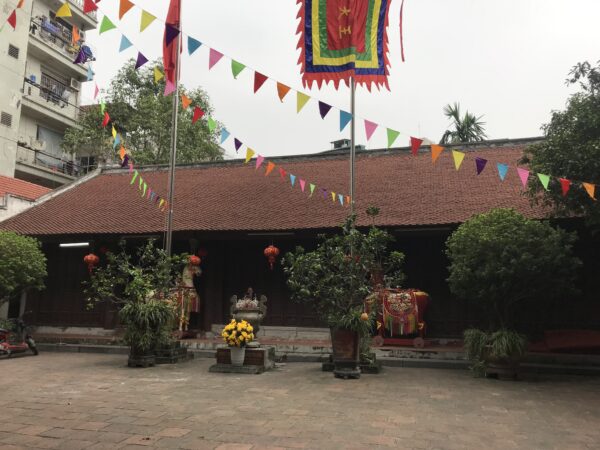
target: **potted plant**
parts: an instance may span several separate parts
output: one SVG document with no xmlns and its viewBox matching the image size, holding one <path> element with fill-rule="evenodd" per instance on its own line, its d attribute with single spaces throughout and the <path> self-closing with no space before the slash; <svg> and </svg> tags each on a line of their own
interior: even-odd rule
<svg viewBox="0 0 600 450">
<path fill-rule="evenodd" d="M 307 252 L 302 246 L 284 256 L 283 263 L 292 299 L 312 305 L 320 319 L 330 327 L 335 368 L 334 376 L 359 378 L 360 372 L 357 367 L 359 359 L 359 341 L 361 337 L 369 341 L 375 315 L 375 310 L 365 314 L 365 299 L 376 289 L 371 282 L 373 268 L 387 272 L 383 277 L 386 282 L 395 288 L 404 277 L 400 267 L 404 256 L 399 252 L 390 252 L 386 247 L 392 239 L 388 233 L 373 227 L 365 234 L 355 227 L 356 216 L 350 216 L 342 226 L 341 233 L 329 237 L 321 236 L 322 240 L 315 250 Z"/>
<path fill-rule="evenodd" d="M 254 329 L 247 321 L 243 320 L 239 321 L 232 319 L 230 323 L 223 328 L 221 335 L 226 343 L 229 347 L 230 351 L 231 364 L 238 367 L 243 366 L 246 346 L 254 340 Z"/>
<path fill-rule="evenodd" d="M 127 250 L 125 241 L 120 241 L 118 253 L 107 251 L 104 256 L 105 261 L 98 268 L 91 270 L 91 276 L 89 281 L 84 282 L 89 308 L 102 301 L 110 302 L 120 309 L 119 317 L 125 328 L 124 340 L 130 348 L 129 366 L 146 366 L 155 364 L 155 350 L 171 346 L 174 344 L 173 332 L 177 318 L 178 305 L 173 294 L 181 270 L 188 260 L 186 255 L 167 256 L 163 250 L 156 247 L 154 240 L 148 240 L 144 246 L 136 248 L 132 255 Z"/>
<path fill-rule="evenodd" d="M 475 216 L 458 227 L 448 239 L 446 253 L 450 261 L 448 282 L 451 292 L 460 297 L 476 302 L 484 308 L 488 319 L 488 330 L 471 329 L 464 332 L 464 344 L 475 373 L 498 376 L 504 379 L 517 377 L 519 363 L 526 351 L 526 338 L 515 331 L 515 321 L 521 305 L 526 302 L 537 302 L 543 309 L 543 303 L 573 292 L 573 283 L 580 260 L 572 255 L 571 249 L 576 236 L 543 222 L 530 220 L 511 209 L 496 209 L 486 213 Z"/>
</svg>

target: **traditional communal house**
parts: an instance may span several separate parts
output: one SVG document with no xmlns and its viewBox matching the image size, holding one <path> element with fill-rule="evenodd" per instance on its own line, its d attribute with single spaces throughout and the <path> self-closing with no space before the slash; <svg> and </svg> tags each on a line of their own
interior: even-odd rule
<svg viewBox="0 0 600 450">
<path fill-rule="evenodd" d="M 284 253 L 299 245 L 313 248 L 320 233 L 334 232 L 350 212 L 346 200 L 350 170 L 347 150 L 313 155 L 274 158 L 263 162 L 236 160 L 177 167 L 173 230 L 173 252 L 202 253 L 202 274 L 195 282 L 202 303 L 198 317 L 192 319 L 192 326 L 206 330 L 229 319 L 229 297 L 242 294 L 249 286 L 268 299 L 268 313 L 263 324 L 278 326 L 319 326 L 310 310 L 290 301 L 281 266 L 277 263 L 271 271 L 262 250 L 272 243 Z M 364 211 L 371 205 L 381 209 L 374 223 L 389 230 L 396 238 L 395 247 L 406 254 L 407 286 L 428 291 L 432 300 L 426 315 L 429 336 L 456 337 L 467 327 L 481 322 L 482 313 L 475 304 L 452 297 L 446 283 L 448 262 L 444 254 L 446 238 L 458 225 L 474 215 L 499 207 L 514 208 L 529 218 L 544 219 L 548 212 L 531 205 L 515 169 L 525 147 L 535 139 L 491 141 L 455 147 L 466 155 L 458 171 L 449 148 L 434 162 L 426 146 L 414 157 L 408 148 L 358 151 L 356 161 L 356 208 L 359 226 L 368 227 L 372 221 Z M 127 169 L 100 169 L 61 189 L 40 204 L 1 223 L 0 227 L 40 238 L 48 261 L 47 289 L 26 295 L 27 320 L 35 325 L 113 328 L 118 324 L 114 307 L 105 304 L 87 311 L 81 282 L 89 276 L 82 257 L 91 250 L 98 254 L 116 248 L 118 241 L 125 238 L 129 246 L 139 245 L 148 238 L 164 239 L 167 215 L 154 199 L 167 197 L 168 172 L 166 167 L 138 167 L 138 178 Z M 579 219 L 562 220 L 561 225 L 578 230 L 580 237 L 576 250 L 584 262 L 580 282 L 582 295 L 539 308 L 524 309 L 520 320 L 522 329 L 534 334 L 547 329 L 600 327 L 600 304 L 596 300 L 599 244 L 588 236 Z M 504 181 L 498 176 L 497 162 L 510 165 Z M 488 164 L 478 175 L 474 158 L 484 158 Z M 68 247 L 72 242 L 89 243 L 89 247 Z M 139 178 L 147 185 L 141 190 Z"/>
</svg>

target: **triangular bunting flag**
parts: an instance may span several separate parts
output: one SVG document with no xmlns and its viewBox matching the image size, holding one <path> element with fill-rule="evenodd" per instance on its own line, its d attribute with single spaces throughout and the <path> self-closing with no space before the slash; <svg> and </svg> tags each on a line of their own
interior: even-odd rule
<svg viewBox="0 0 600 450">
<path fill-rule="evenodd" d="M 141 191 L 144 182 L 143 178 L 140 176 L 138 185 L 138 189 L 140 189 Z"/>
<path fill-rule="evenodd" d="M 255 71 L 254 82 L 254 93 L 256 93 L 262 86 L 268 78 L 268 77 L 262 74 L 257 71 Z"/>
<path fill-rule="evenodd" d="M 321 101 L 319 101 L 318 104 L 319 108 L 319 112 L 322 119 L 324 119 L 329 112 L 331 110 L 332 106 Z"/>
<path fill-rule="evenodd" d="M 497 163 L 497 167 L 500 179 L 501 179 L 503 182 L 505 178 L 508 170 L 508 165 L 500 163 Z"/>
<path fill-rule="evenodd" d="M 147 184 L 148 183 L 144 182 L 143 187 L 142 197 L 144 197 L 146 194 L 147 188 Z"/>
<path fill-rule="evenodd" d="M 124 35 L 122 35 L 121 41 L 120 43 L 119 52 L 121 52 L 132 46 L 132 44 L 128 38 Z"/>
<path fill-rule="evenodd" d="M 105 128 L 107 126 L 110 121 L 110 117 L 108 113 L 109 112 L 105 112 L 104 114 L 104 118 L 102 123 L 102 127 Z"/>
<path fill-rule="evenodd" d="M 566 196 L 570 188 L 571 182 L 570 180 L 563 178 L 559 178 L 559 181 L 561 185 L 562 193 L 563 196 Z"/>
<path fill-rule="evenodd" d="M 245 163 L 248 163 L 252 157 L 253 157 L 255 153 L 252 149 L 248 148 L 246 154 L 246 155 Z"/>
<path fill-rule="evenodd" d="M 413 137 L 410 137 L 411 149 L 411 151 L 413 155 L 417 155 L 418 150 L 424 140 Z"/>
<path fill-rule="evenodd" d="M 352 118 L 352 114 L 342 110 L 340 110 L 340 132 L 344 130 L 344 129 L 351 120 Z"/>
<path fill-rule="evenodd" d="M 117 132 L 113 124 L 111 132 L 113 137 L 114 140 L 117 136 Z"/>
<path fill-rule="evenodd" d="M 156 18 L 155 16 L 151 14 L 144 10 L 143 9 L 141 15 L 140 28 L 140 32 L 143 32 Z"/>
<path fill-rule="evenodd" d="M 134 5 L 130 0 L 120 0 L 119 11 L 119 19 L 121 20 L 123 17 Z"/>
<path fill-rule="evenodd" d="M 99 30 L 99 34 L 101 34 L 112 29 L 116 28 L 116 27 L 107 16 L 104 16 L 101 23 Z"/>
<path fill-rule="evenodd" d="M 223 54 L 216 50 L 211 48 L 209 54 L 209 70 L 216 65 L 223 56 Z"/>
<path fill-rule="evenodd" d="M 338 194 L 338 198 L 341 206 L 342 205 L 343 207 L 344 201 L 344 196 L 342 194 Z"/>
<path fill-rule="evenodd" d="M 237 79 L 237 76 L 243 71 L 246 66 L 243 64 L 236 61 L 232 59 L 231 62 L 231 66 L 232 72 L 234 79 Z"/>
<path fill-rule="evenodd" d="M 124 147 L 122 145 L 120 148 L 119 155 L 121 160 L 125 160 L 124 159 L 126 152 Z"/>
<path fill-rule="evenodd" d="M 321 191 L 324 199 L 327 199 L 327 189 L 323 188 L 320 188 Z"/>
<path fill-rule="evenodd" d="M 306 181 L 302 179 L 300 179 L 299 182 L 301 189 L 302 193 L 303 192 L 305 191 L 305 187 Z"/>
<path fill-rule="evenodd" d="M 299 92 L 297 92 L 297 113 L 299 113 L 303 108 L 309 100 L 310 98 L 309 96 L 303 93 Z"/>
<path fill-rule="evenodd" d="M 392 147 L 393 144 L 397 138 L 400 134 L 400 132 L 394 130 L 389 128 L 387 128 L 387 134 L 388 144 L 388 148 Z"/>
<path fill-rule="evenodd" d="M 72 17 L 72 15 L 70 7 L 68 3 L 64 3 L 55 13 L 55 17 Z"/>
<path fill-rule="evenodd" d="M 332 201 L 335 202 L 336 194 L 336 193 L 332 191 L 330 192 L 332 199 Z"/>
<path fill-rule="evenodd" d="M 269 161 L 267 165 L 266 171 L 265 172 L 265 176 L 267 176 L 272 172 L 275 167 L 275 165 L 274 163 Z"/>
<path fill-rule="evenodd" d="M 148 59 L 140 52 L 138 52 L 138 54 L 135 67 L 136 70 L 148 62 Z"/>
<path fill-rule="evenodd" d="M 130 185 L 133 185 L 135 181 L 139 174 L 137 170 L 135 170 L 135 171 L 132 178 L 130 182 Z"/>
<path fill-rule="evenodd" d="M 100 109 L 101 115 L 103 115 L 105 111 L 106 106 L 104 100 L 101 100 L 100 103 Z"/>
<path fill-rule="evenodd" d="M 367 141 L 369 141 L 375 130 L 377 129 L 378 125 L 375 123 L 365 119 L 364 121 L 366 136 Z"/>
<path fill-rule="evenodd" d="M 590 183 L 584 182 L 582 184 L 584 188 L 590 197 L 591 198 L 594 200 L 596 200 L 595 195 L 595 185 Z"/>
<path fill-rule="evenodd" d="M 72 44 L 77 44 L 80 40 L 81 39 L 79 29 L 77 26 L 73 25 L 72 32 L 72 38 L 71 40 Z"/>
<path fill-rule="evenodd" d="M 24 0 L 19 0 L 19 1 L 16 7 L 18 9 L 22 8 L 24 4 Z"/>
<path fill-rule="evenodd" d="M 291 88 L 279 82 L 277 82 L 277 86 L 278 96 L 282 103 L 284 98 L 290 90 Z"/>
<path fill-rule="evenodd" d="M 91 65 L 88 65 L 87 76 L 87 81 L 92 81 L 94 76 L 94 73 Z"/>
<path fill-rule="evenodd" d="M 292 188 L 294 186 L 296 178 L 296 176 L 290 173 L 289 175 Z"/>
<path fill-rule="evenodd" d="M 478 175 L 483 171 L 486 165 L 487 161 L 486 159 L 478 157 L 475 158 L 475 159 L 477 174 Z"/>
<path fill-rule="evenodd" d="M 547 175 L 537 173 L 538 177 L 545 190 L 548 190 L 548 188 L 550 177 Z"/>
<path fill-rule="evenodd" d="M 194 108 L 192 123 L 194 123 L 200 119 L 204 114 L 204 112 L 200 107 L 196 106 Z"/>
<path fill-rule="evenodd" d="M 164 78 L 164 75 L 158 67 L 155 67 L 154 70 L 154 79 L 155 83 L 157 83 L 162 79 Z"/>
<path fill-rule="evenodd" d="M 188 49 L 188 54 L 191 55 L 203 44 L 201 42 L 189 36 L 188 37 L 187 45 Z"/>
<path fill-rule="evenodd" d="M 431 144 L 431 152 L 432 162 L 435 163 L 439 156 L 442 152 L 444 149 L 444 147 L 439 145 L 433 144 Z"/>
<path fill-rule="evenodd" d="M 224 128 L 221 129 L 221 134 L 220 143 L 222 144 L 227 140 L 230 135 L 230 132 L 229 132 Z"/>
<path fill-rule="evenodd" d="M 349 205 L 350 203 L 350 197 L 348 194 L 346 197 L 346 204 Z"/>
<path fill-rule="evenodd" d="M 264 157 L 261 155 L 257 155 L 255 169 L 258 169 L 262 164 L 264 160 Z"/>
<path fill-rule="evenodd" d="M 217 123 L 212 117 L 208 117 L 207 124 L 210 132 L 212 132 L 216 129 L 217 125 Z"/>
<path fill-rule="evenodd" d="M 285 181 L 286 173 L 286 171 L 282 168 L 280 166 L 279 171 L 280 177 L 282 181 Z"/>
<path fill-rule="evenodd" d="M 465 156 L 465 153 L 456 150 L 452 150 L 452 153 L 456 170 L 459 170 Z"/>
<path fill-rule="evenodd" d="M 527 184 L 527 183 L 529 175 L 530 172 L 528 170 L 520 168 L 517 168 L 517 171 L 522 184 L 525 189 Z"/>
<path fill-rule="evenodd" d="M 316 187 L 315 185 L 311 183 L 309 186 L 310 188 L 310 196 L 312 196 Z"/>
<path fill-rule="evenodd" d="M 236 138 L 234 138 L 234 144 L 236 152 L 237 153 L 241 147 L 242 146 L 242 142 Z"/>
<path fill-rule="evenodd" d="M 164 96 L 167 96 L 175 92 L 175 84 L 169 80 L 167 78 L 165 85 Z"/>
<path fill-rule="evenodd" d="M 83 11 L 86 15 L 87 14 L 93 11 L 97 10 L 98 7 L 97 6 L 93 0 L 84 0 Z"/>
<path fill-rule="evenodd" d="M 97 84 L 95 84 L 94 93 L 94 100 L 96 100 L 99 94 L 99 88 Z"/>
<path fill-rule="evenodd" d="M 183 109 L 187 109 L 190 105 L 192 102 L 192 100 L 184 94 L 181 94 L 181 99 L 182 107 Z"/>
<path fill-rule="evenodd" d="M 180 34 L 180 30 L 177 28 L 167 23 L 166 25 L 165 23 L 165 31 L 164 35 L 165 45 L 169 46 L 174 39 Z"/>
<path fill-rule="evenodd" d="M 7 21 L 11 26 L 15 31 L 16 27 L 16 9 L 12 11 L 12 12 L 7 19 Z"/>
</svg>

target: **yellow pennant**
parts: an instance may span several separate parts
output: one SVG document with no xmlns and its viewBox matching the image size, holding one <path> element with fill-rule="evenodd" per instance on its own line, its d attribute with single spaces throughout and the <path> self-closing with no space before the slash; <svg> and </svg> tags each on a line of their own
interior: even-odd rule
<svg viewBox="0 0 600 450">
<path fill-rule="evenodd" d="M 154 70 L 154 79 L 155 83 L 157 83 L 162 79 L 164 78 L 164 75 L 158 67 L 155 67 Z"/>
<path fill-rule="evenodd" d="M 297 113 L 299 113 L 303 108 L 306 104 L 310 98 L 309 96 L 303 93 L 299 92 L 297 92 Z"/>
<path fill-rule="evenodd" d="M 439 145 L 431 144 L 431 149 L 432 163 L 435 163 L 439 156 L 442 152 L 444 149 L 445 148 Z"/>
<path fill-rule="evenodd" d="M 140 26 L 140 32 L 143 32 L 156 18 L 156 17 L 144 10 L 142 10 Z"/>
<path fill-rule="evenodd" d="M 584 182 L 582 184 L 589 196 L 594 200 L 596 200 L 595 195 L 595 185 L 593 184 Z"/>
<path fill-rule="evenodd" d="M 459 151 L 453 150 L 452 149 L 452 153 L 456 170 L 459 170 L 465 156 L 465 153 Z"/>
<path fill-rule="evenodd" d="M 246 154 L 246 155 L 245 163 L 248 163 L 252 157 L 253 157 L 255 153 L 252 149 L 248 148 Z"/>
<path fill-rule="evenodd" d="M 334 202 L 335 202 L 336 196 L 335 192 L 331 192 L 332 200 Z"/>
<path fill-rule="evenodd" d="M 116 138 L 117 132 L 113 124 L 112 129 L 112 133 L 113 139 Z"/>
<path fill-rule="evenodd" d="M 70 8 L 68 3 L 64 3 L 56 12 L 56 17 L 72 17 L 71 9 Z"/>
</svg>

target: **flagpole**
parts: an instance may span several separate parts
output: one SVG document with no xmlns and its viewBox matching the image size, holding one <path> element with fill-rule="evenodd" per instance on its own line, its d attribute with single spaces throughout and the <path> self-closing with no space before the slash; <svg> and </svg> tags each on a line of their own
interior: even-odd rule
<svg viewBox="0 0 600 450">
<path fill-rule="evenodd" d="M 168 210 L 166 238 L 165 249 L 167 256 L 171 256 L 172 252 L 172 232 L 173 210 L 173 204 L 175 184 L 175 168 L 177 148 L 178 115 L 179 97 L 178 89 L 179 85 L 180 57 L 180 46 L 181 32 L 176 39 L 176 45 L 175 50 L 176 58 L 175 89 L 173 95 L 171 145 L 169 168 Z M 179 11 L 179 17 L 181 17 L 181 5 Z M 178 25 L 181 29 L 181 24 Z"/>
<path fill-rule="evenodd" d="M 354 187 L 355 175 L 355 79 L 352 75 L 350 78 L 351 83 L 350 87 L 351 119 L 351 134 L 350 157 L 350 215 L 354 214 L 354 197 L 355 191 Z"/>
</svg>

